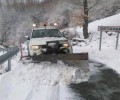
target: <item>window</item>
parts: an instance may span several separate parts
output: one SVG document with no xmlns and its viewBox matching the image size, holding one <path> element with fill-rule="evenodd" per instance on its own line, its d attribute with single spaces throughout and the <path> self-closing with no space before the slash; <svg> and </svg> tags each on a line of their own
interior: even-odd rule
<svg viewBox="0 0 120 100">
<path fill-rule="evenodd" d="M 58 29 L 40 29 L 38 30 L 34 30 L 32 34 L 32 38 L 37 38 L 50 37 L 64 37 L 62 35 Z"/>
</svg>

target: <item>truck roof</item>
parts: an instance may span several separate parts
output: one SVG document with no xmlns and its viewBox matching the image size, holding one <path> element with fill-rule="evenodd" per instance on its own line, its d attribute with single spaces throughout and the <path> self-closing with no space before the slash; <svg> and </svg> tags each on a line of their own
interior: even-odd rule
<svg viewBox="0 0 120 100">
<path fill-rule="evenodd" d="M 47 28 L 43 27 L 39 27 L 41 28 L 34 28 L 33 30 L 45 29 L 57 29 L 54 27 L 45 27 Z"/>
</svg>

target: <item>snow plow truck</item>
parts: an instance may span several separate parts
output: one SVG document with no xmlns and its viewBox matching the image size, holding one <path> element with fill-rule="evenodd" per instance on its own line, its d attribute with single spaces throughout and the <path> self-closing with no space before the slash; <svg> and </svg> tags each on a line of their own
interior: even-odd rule
<svg viewBox="0 0 120 100">
<path fill-rule="evenodd" d="M 75 66 L 80 68 L 84 71 L 87 72 L 89 71 L 88 54 L 89 53 L 73 53 L 73 50 L 71 40 L 70 40 L 63 34 L 57 29 L 52 27 L 52 28 L 50 27 L 46 28 L 48 27 L 45 27 L 41 28 L 37 28 L 33 29 L 32 33 L 30 37 L 28 36 L 25 37 L 29 40 L 28 47 L 28 56 L 34 61 L 42 62 L 44 61 L 48 61 L 54 63 L 55 63 L 60 60 L 61 61 L 62 61 L 69 66 Z"/>
</svg>

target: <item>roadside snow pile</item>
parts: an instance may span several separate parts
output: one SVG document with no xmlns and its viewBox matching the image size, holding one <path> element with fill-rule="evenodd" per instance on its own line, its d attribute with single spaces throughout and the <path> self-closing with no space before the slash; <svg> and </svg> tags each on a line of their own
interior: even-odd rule
<svg viewBox="0 0 120 100">
<path fill-rule="evenodd" d="M 72 50 L 76 53 L 81 52 L 88 52 L 89 54 L 89 58 L 92 59 L 96 60 L 107 65 L 107 67 L 114 69 L 116 72 L 120 74 L 120 51 L 119 53 L 120 49 L 120 39 L 118 44 L 118 48 L 117 50 L 115 49 L 116 45 L 116 39 L 117 33 L 113 32 L 103 32 L 102 40 L 102 44 L 101 51 L 99 51 L 100 34 L 100 32 L 98 32 L 98 26 L 119 26 L 120 24 L 118 20 L 120 20 L 120 14 L 119 14 L 117 15 L 116 15 L 103 19 L 93 22 L 89 24 L 89 32 L 93 34 L 92 38 L 87 45 L 80 45 L 82 43 L 79 43 L 79 45 L 74 46 L 73 47 L 74 50 Z"/>
<path fill-rule="evenodd" d="M 16 70 L 14 71 L 15 75 L 14 73 L 14 78 L 19 79 L 19 81 L 23 83 L 24 82 L 26 82 L 38 87 L 40 85 L 53 85 L 53 86 L 57 84 L 69 84 L 73 82 L 78 82 L 87 81 L 88 79 L 88 77 L 84 75 L 83 74 L 84 73 L 79 73 L 83 75 L 81 75 L 81 77 L 76 76 L 75 73 L 75 72 L 80 69 L 79 68 L 69 67 L 63 63 L 59 61 L 57 64 L 52 64 L 49 62 L 44 62 L 40 64 L 21 64 L 18 66 L 22 66 L 18 69 L 20 70 Z"/>
<path fill-rule="evenodd" d="M 0 55 L 3 55 L 4 53 L 0 51 Z"/>
<path fill-rule="evenodd" d="M 4 49 L 5 47 L 1 45 L 0 44 L 0 49 Z"/>
<path fill-rule="evenodd" d="M 0 55 L 2 55 L 6 53 L 6 51 L 1 50 L 0 53 Z"/>
</svg>

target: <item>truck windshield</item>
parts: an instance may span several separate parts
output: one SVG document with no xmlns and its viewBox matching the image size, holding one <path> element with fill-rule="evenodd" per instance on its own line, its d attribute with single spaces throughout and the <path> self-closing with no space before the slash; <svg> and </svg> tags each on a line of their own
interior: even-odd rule
<svg viewBox="0 0 120 100">
<path fill-rule="evenodd" d="M 32 38 L 36 38 L 49 37 L 63 37 L 63 36 L 58 29 L 40 29 L 38 30 L 34 30 L 32 34 Z"/>
</svg>

